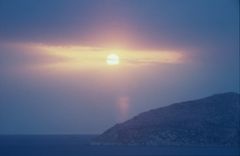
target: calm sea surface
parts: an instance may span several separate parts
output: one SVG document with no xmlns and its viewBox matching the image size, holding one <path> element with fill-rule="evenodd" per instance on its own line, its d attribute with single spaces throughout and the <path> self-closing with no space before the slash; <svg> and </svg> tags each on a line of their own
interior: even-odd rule
<svg viewBox="0 0 240 156">
<path fill-rule="evenodd" d="M 157 147 L 135 146 L 95 146 L 89 145 L 90 140 L 96 136 L 90 135 L 10 135 L 8 136 L 0 136 L 0 156 L 179 156 L 177 155 L 184 156 L 240 156 L 240 149 L 236 147 L 237 148 L 215 147 L 171 147 L 165 146 Z"/>
</svg>

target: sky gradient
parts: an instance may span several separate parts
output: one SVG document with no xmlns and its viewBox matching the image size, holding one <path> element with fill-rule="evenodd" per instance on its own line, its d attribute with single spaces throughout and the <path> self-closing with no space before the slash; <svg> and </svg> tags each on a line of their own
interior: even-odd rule
<svg viewBox="0 0 240 156">
<path fill-rule="evenodd" d="M 79 134 L 100 133 L 118 122 L 122 122 L 141 112 L 173 103 L 202 97 L 217 93 L 232 91 L 239 93 L 239 2 L 235 0 L 114 0 L 54 0 L 50 1 L 26 0 L 0 0 L 0 126 L 0 134 Z M 111 53 L 116 53 L 120 59 L 120 64 L 115 66 L 106 65 L 106 56 Z"/>
</svg>

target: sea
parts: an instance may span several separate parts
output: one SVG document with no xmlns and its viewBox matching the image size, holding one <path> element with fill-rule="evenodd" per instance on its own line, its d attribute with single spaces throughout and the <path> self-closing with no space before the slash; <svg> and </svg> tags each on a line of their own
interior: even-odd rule
<svg viewBox="0 0 240 156">
<path fill-rule="evenodd" d="M 120 145 L 116 146 L 104 145 L 91 145 L 90 142 L 97 135 L 0 135 L 0 156 L 240 156 L 240 147 L 198 147 L 190 146 L 192 147 L 172 146 L 124 146 Z"/>
</svg>

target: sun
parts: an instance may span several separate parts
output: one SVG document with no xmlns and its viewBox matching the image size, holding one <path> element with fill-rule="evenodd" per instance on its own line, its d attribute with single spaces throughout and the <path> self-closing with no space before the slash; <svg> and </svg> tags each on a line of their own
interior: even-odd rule
<svg viewBox="0 0 240 156">
<path fill-rule="evenodd" d="M 119 63 L 119 56 L 115 54 L 109 54 L 106 59 L 106 63 L 109 65 L 118 65 Z"/>
</svg>

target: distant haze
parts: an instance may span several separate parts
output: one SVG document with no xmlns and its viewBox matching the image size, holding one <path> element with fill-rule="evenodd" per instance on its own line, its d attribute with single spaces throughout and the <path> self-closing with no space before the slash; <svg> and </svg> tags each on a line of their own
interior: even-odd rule
<svg viewBox="0 0 240 156">
<path fill-rule="evenodd" d="M 67 0 L 36 1 L 32 0 L 1 0 L 0 5 L 0 129 L 0 134 L 79 134 L 100 133 L 116 123 L 124 121 L 141 112 L 173 103 L 208 96 L 213 94 L 231 91 L 239 92 L 239 2 L 235 0 L 147 0 L 131 0 L 127 1 L 117 0 L 83 0 L 79 1 Z M 111 53 L 117 54 L 120 59 L 119 65 L 113 66 L 106 65 L 106 56 Z"/>
</svg>

